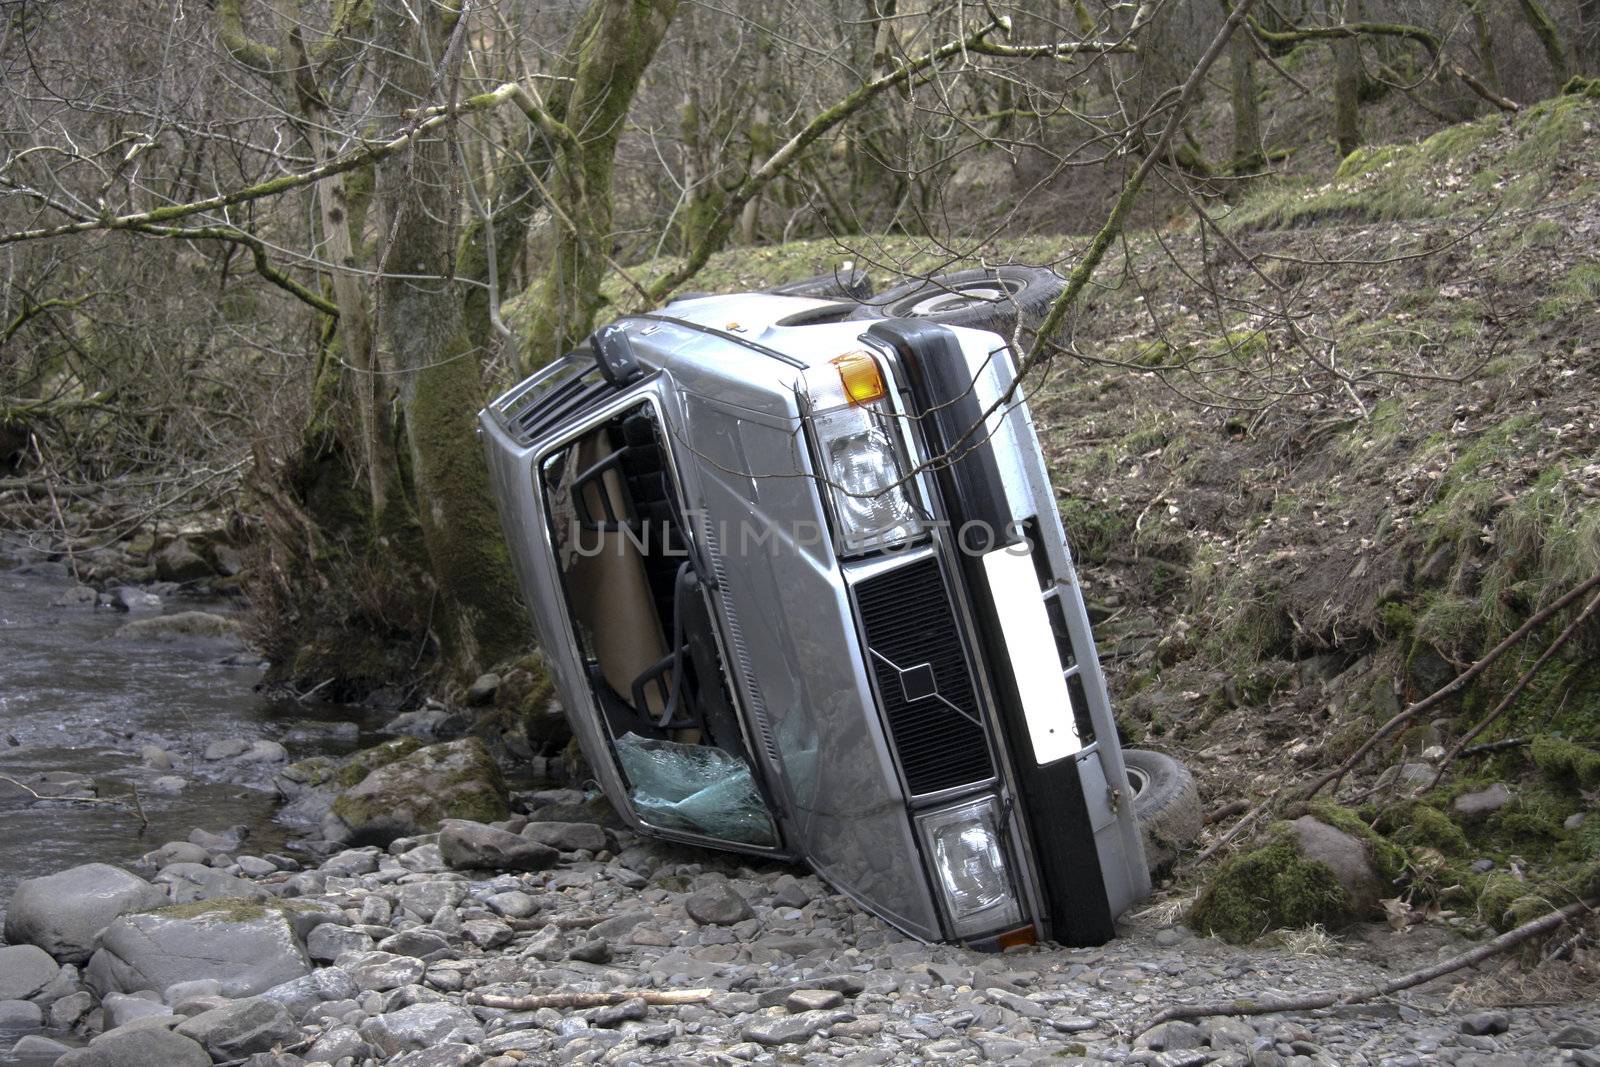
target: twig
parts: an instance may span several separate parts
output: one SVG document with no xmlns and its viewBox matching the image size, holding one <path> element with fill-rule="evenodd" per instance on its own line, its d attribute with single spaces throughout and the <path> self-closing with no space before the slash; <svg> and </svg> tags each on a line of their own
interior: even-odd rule
<svg viewBox="0 0 1600 1067">
<path fill-rule="evenodd" d="M 1530 739 L 1525 737 L 1515 737 L 1474 745 L 1464 749 L 1459 753 L 1459 757 L 1465 757 L 1501 751 L 1524 746 L 1530 744 Z"/>
<path fill-rule="evenodd" d="M 1187 862 L 1185 866 L 1191 869 L 1198 866 L 1215 854 L 1241 833 L 1247 827 L 1267 808 L 1276 795 L 1275 791 L 1273 796 L 1266 799 L 1252 809 L 1220 838 Z"/>
<path fill-rule="evenodd" d="M 1578 599 L 1600 585 L 1600 573 L 1597 573 L 1536 614 L 1458 676 L 1433 693 L 1398 713 L 1376 730 L 1349 758 L 1317 781 L 1307 791 L 1305 796 L 1308 800 L 1331 783 L 1335 788 L 1345 775 L 1385 737 L 1401 726 L 1460 691 L 1530 633 Z"/>
<path fill-rule="evenodd" d="M 679 1005 L 705 1002 L 715 995 L 716 990 L 705 988 L 674 990 L 642 989 L 592 992 L 575 992 L 514 996 L 468 993 L 468 1002 L 489 1007 L 517 1011 L 529 1011 L 544 1008 L 584 1008 L 614 1005 L 637 999 L 652 1005 Z"/>
<path fill-rule="evenodd" d="M 1161 1011 L 1138 1029 L 1136 1033 L 1143 1033 L 1162 1023 L 1175 1020 L 1189 1020 L 1224 1015 L 1262 1015 L 1368 1002 L 1408 989 L 1481 962 L 1559 926 L 1600 903 L 1600 897 L 1593 897 L 1564 907 L 1517 927 L 1474 949 L 1379 985 L 1315 991 L 1297 996 L 1204 1002 L 1187 1005 L 1175 1005 Z"/>
<path fill-rule="evenodd" d="M 1510 708 L 1536 675 L 1600 608 L 1600 594 L 1597 594 L 1560 634 L 1551 643 L 1531 666 L 1520 677 L 1495 708 L 1457 742 L 1440 762 L 1433 779 L 1427 788 L 1431 789 L 1437 787 L 1447 768 L 1466 746 L 1478 737 Z"/>
</svg>

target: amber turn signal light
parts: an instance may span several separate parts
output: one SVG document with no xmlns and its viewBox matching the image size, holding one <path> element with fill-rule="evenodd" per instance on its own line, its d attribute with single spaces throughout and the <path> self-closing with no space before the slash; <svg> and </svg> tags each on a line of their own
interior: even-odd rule
<svg viewBox="0 0 1600 1067">
<path fill-rule="evenodd" d="M 866 351 L 853 351 L 837 357 L 830 362 L 838 369 L 846 395 L 851 403 L 856 405 L 865 404 L 882 398 L 887 394 L 880 369 L 874 357 Z"/>
<path fill-rule="evenodd" d="M 1033 944 L 1037 943 L 1037 933 L 1035 927 L 1031 925 L 1003 932 L 997 936 L 997 941 L 1000 949 L 1002 950 L 1014 947 Z"/>
</svg>

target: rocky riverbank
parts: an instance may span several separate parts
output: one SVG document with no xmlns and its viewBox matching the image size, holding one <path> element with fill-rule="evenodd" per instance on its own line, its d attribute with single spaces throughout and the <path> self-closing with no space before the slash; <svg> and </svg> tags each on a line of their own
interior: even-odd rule
<svg viewBox="0 0 1600 1067">
<path fill-rule="evenodd" d="M 489 823 L 449 819 L 440 831 L 336 852 L 317 864 L 251 850 L 250 840 L 203 830 L 154 850 L 130 871 L 95 863 L 22 884 L 11 902 L 0 957 L 0 1031 L 8 1032 L 0 1063 L 72 1067 L 386 1065 L 397 1067 L 510 1067 L 522 1063 L 1126 1062 L 1164 1067 L 1383 1064 L 1600 1064 L 1600 1008 L 1591 1003 L 1500 1008 L 1495 1002 L 1530 997 L 1488 966 L 1383 1004 L 1290 1016 L 1174 1023 L 1139 1036 L 1139 1023 L 1175 1000 L 1273 994 L 1373 982 L 1459 951 L 1466 942 L 1441 925 L 1396 935 L 1378 927 L 1331 940 L 1243 950 L 1163 922 L 1161 907 L 1127 918 L 1116 941 L 1096 949 L 1027 948 L 993 956 L 908 940 L 800 871 L 658 845 L 611 826 L 545 818 L 581 804 L 582 795 L 563 791 L 518 795 L 520 813 Z"/>
</svg>

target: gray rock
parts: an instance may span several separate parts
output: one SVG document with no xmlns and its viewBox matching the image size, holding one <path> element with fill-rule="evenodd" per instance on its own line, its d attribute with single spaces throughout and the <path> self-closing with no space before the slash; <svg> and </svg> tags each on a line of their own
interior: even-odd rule
<svg viewBox="0 0 1600 1067">
<path fill-rule="evenodd" d="M 17 1000 L 0 1000 L 0 1033 L 9 1032 L 13 1033 L 26 1030 L 43 1028 L 44 1012 L 38 1004 L 29 1001 Z"/>
<path fill-rule="evenodd" d="M 334 801 L 332 813 L 351 833 L 372 841 L 387 841 L 432 830 L 444 819 L 455 818 L 491 822 L 509 815 L 506 787 L 497 767 L 483 743 L 474 737 L 427 746 L 372 771 L 358 784 L 340 794 Z"/>
<path fill-rule="evenodd" d="M 591 1026 L 605 1028 L 620 1026 L 625 1022 L 640 1021 L 647 1017 L 648 1010 L 645 1001 L 640 998 L 632 998 L 619 1004 L 605 1006 L 588 1013 L 587 1017 Z"/>
<path fill-rule="evenodd" d="M 361 990 L 381 992 L 420 982 L 426 970 L 424 961 L 412 957 L 395 955 L 385 952 L 372 952 L 359 957 L 348 958 L 342 963 Z"/>
<path fill-rule="evenodd" d="M 148 792 L 158 795 L 171 796 L 181 793 L 189 784 L 188 780 L 180 776 L 174 775 L 157 776 L 148 786 Z"/>
<path fill-rule="evenodd" d="M 1211 1061 L 1212 1057 L 1211 1053 L 1198 1050 L 1169 1050 L 1158 1055 L 1151 1063 L 1151 1067 L 1201 1067 Z"/>
<path fill-rule="evenodd" d="M 1459 1028 L 1462 1033 L 1475 1036 L 1495 1035 L 1504 1033 L 1510 1028 L 1510 1016 L 1504 1011 L 1485 1011 L 1468 1015 L 1460 1021 Z"/>
<path fill-rule="evenodd" d="M 323 963 L 330 963 L 346 952 L 367 952 L 373 948 L 372 938 L 363 931 L 330 923 L 317 926 L 307 935 L 306 942 L 307 952 L 311 959 Z"/>
<path fill-rule="evenodd" d="M 239 1000 L 188 1019 L 176 1028 L 177 1033 L 198 1042 L 219 1061 L 238 1059 L 298 1041 L 301 1033 L 283 1004 L 262 995 Z"/>
<path fill-rule="evenodd" d="M 466 890 L 462 883 L 457 881 L 434 880 L 403 885 L 400 889 L 397 902 L 399 907 L 416 915 L 424 922 L 431 921 L 440 910 L 456 907 L 465 898 Z"/>
<path fill-rule="evenodd" d="M 185 611 L 130 622 L 118 628 L 112 636 L 120 640 L 171 641 L 191 639 L 226 642 L 230 647 L 244 647 L 242 628 L 237 621 L 212 613 L 201 611 Z"/>
<path fill-rule="evenodd" d="M 984 991 L 985 997 L 991 1002 L 1026 1018 L 1043 1019 L 1049 1014 L 1042 1005 L 1028 998 L 1000 988 L 989 988 Z"/>
<path fill-rule="evenodd" d="M 812 1012 L 774 1017 L 761 1018 L 745 1025 L 741 1031 L 742 1038 L 767 1047 L 807 1041 L 815 1034 L 828 1027 L 855 1019 L 849 1012 Z"/>
<path fill-rule="evenodd" d="M 203 758 L 209 761 L 217 761 L 235 758 L 250 750 L 252 744 L 250 740 L 239 738 L 231 738 L 210 742 L 203 751 Z"/>
<path fill-rule="evenodd" d="M 24 1000 L 43 990 L 58 974 L 60 967 L 42 948 L 32 944 L 0 946 L 0 1000 Z"/>
<path fill-rule="evenodd" d="M 483 1040 L 484 1031 L 470 1011 L 458 1005 L 442 1002 L 416 1004 L 376 1016 L 361 1025 L 360 1034 L 368 1043 L 390 1056 L 429 1048 L 447 1042 L 474 1044 Z"/>
<path fill-rule="evenodd" d="M 202 1046 L 190 1039 L 161 1027 L 146 1026 L 109 1031 L 94 1039 L 87 1047 L 73 1050 L 56 1061 L 55 1067 L 173 1067 L 210 1067 L 212 1060 Z"/>
<path fill-rule="evenodd" d="M 212 567 L 181 537 L 169 543 L 155 554 L 154 560 L 157 576 L 163 581 L 183 583 L 212 577 L 215 573 Z"/>
<path fill-rule="evenodd" d="M 167 987 L 163 994 L 163 1000 L 171 1006 L 195 997 L 220 996 L 222 991 L 222 983 L 215 979 L 197 979 L 178 982 Z"/>
<path fill-rule="evenodd" d="M 114 1029 L 144 1018 L 172 1016 L 173 1012 L 169 1006 L 146 997 L 119 993 L 108 993 L 103 1000 L 101 1006 L 107 1030 Z"/>
<path fill-rule="evenodd" d="M 87 992 L 80 991 L 57 1000 L 50 1005 L 48 1015 L 50 1027 L 57 1030 L 69 1030 L 93 1008 L 95 1002 L 93 996 Z"/>
<path fill-rule="evenodd" d="M 249 749 L 239 756 L 240 762 L 250 763 L 273 762 L 286 762 L 288 758 L 287 749 L 280 743 L 275 741 L 262 739 L 252 743 Z"/>
<path fill-rule="evenodd" d="M 535 914 L 539 908 L 538 900 L 523 891 L 512 890 L 495 894 L 488 898 L 486 902 L 489 909 L 505 918 L 527 918 Z"/>
<path fill-rule="evenodd" d="M 1173 1021 L 1162 1024 L 1138 1038 L 1138 1043 L 1156 1052 L 1198 1049 L 1206 1045 L 1206 1036 L 1199 1026 L 1183 1021 Z"/>
<path fill-rule="evenodd" d="M 98 601 L 98 594 L 93 587 L 80 583 L 76 583 L 51 600 L 51 607 L 93 607 Z"/>
<path fill-rule="evenodd" d="M 802 908 L 811 902 L 811 894 L 800 881 L 792 875 L 783 874 L 774 883 L 774 897 L 777 903 L 789 907 Z"/>
<path fill-rule="evenodd" d="M 748 902 L 732 888 L 724 884 L 714 884 L 691 894 L 684 902 L 684 909 L 687 915 L 700 925 L 719 925 L 730 926 L 754 917 L 754 912 Z"/>
<path fill-rule="evenodd" d="M 525 838 L 564 852 L 583 850 L 598 852 L 607 848 L 609 841 L 605 829 L 596 823 L 577 822 L 534 821 L 524 826 L 520 833 Z"/>
<path fill-rule="evenodd" d="M 260 997 L 282 1004 L 292 1018 L 298 1020 L 317 1005 L 325 1002 L 357 998 L 361 991 L 352 977 L 344 970 L 338 967 L 316 969 L 305 975 L 273 987 L 263 992 Z"/>
<path fill-rule="evenodd" d="M 1374 868 L 1366 843 L 1309 815 L 1292 820 L 1289 824 L 1303 857 L 1326 866 L 1349 895 L 1353 914 L 1361 915 L 1372 911 L 1385 893 L 1386 887 Z"/>
<path fill-rule="evenodd" d="M 11 1056 L 15 1062 L 44 1064 L 53 1063 L 62 1055 L 70 1051 L 70 1047 L 60 1042 L 38 1035 L 26 1035 L 17 1041 L 11 1052 Z"/>
<path fill-rule="evenodd" d="M 239 868 L 242 875 L 253 879 L 264 878 L 276 873 L 278 869 L 275 864 L 263 858 L 247 855 L 237 856 L 235 861 Z"/>
<path fill-rule="evenodd" d="M 160 907 L 168 901 L 165 892 L 135 875 L 108 864 L 92 863 L 19 883 L 6 912 L 5 939 L 14 944 L 33 944 L 61 961 L 76 964 L 84 963 L 93 951 L 95 934 L 120 915 Z"/>
<path fill-rule="evenodd" d="M 309 972 L 311 965 L 288 919 L 280 911 L 241 901 L 215 901 L 211 907 L 190 906 L 119 917 L 106 928 L 84 974 L 87 985 L 98 994 L 165 988 L 183 980 L 217 978 L 225 995 L 247 997 Z"/>
<path fill-rule="evenodd" d="M 117 611 L 135 613 L 160 611 L 162 604 L 160 597 L 135 587 L 122 586 L 110 592 L 111 607 Z"/>
<path fill-rule="evenodd" d="M 1572 1024 L 1562 1028 L 1551 1036 L 1550 1042 L 1555 1048 L 1570 1049 L 1585 1049 L 1600 1046 L 1600 1032 L 1578 1024 Z"/>
<path fill-rule="evenodd" d="M 172 770 L 175 764 L 173 754 L 157 745 L 151 744 L 144 744 L 139 747 L 139 755 L 141 762 L 144 766 L 159 770 Z"/>
<path fill-rule="evenodd" d="M 464 703 L 468 706 L 474 707 L 486 705 L 493 701 L 501 682 L 499 675 L 492 673 L 485 673 L 476 678 L 465 694 Z"/>
<path fill-rule="evenodd" d="M 1452 803 L 1453 812 L 1466 820 L 1474 820 L 1484 818 L 1504 807 L 1511 799 L 1510 791 L 1504 783 L 1495 783 L 1485 789 L 1460 795 Z"/>
<path fill-rule="evenodd" d="M 438 846 L 444 860 L 449 867 L 460 870 L 503 870 L 536 871 L 553 866 L 559 861 L 559 853 L 554 848 L 481 823 L 452 819 L 441 824 Z"/>
<path fill-rule="evenodd" d="M 388 1061 L 387 1067 L 473 1067 L 481 1062 L 481 1053 L 471 1045 L 455 1042 L 450 1042 L 430 1048 L 407 1053 Z"/>
<path fill-rule="evenodd" d="M 606 941 L 598 939 L 590 939 L 572 948 L 569 953 L 569 958 L 578 961 L 598 965 L 602 965 L 609 962 L 612 958 L 612 951 L 610 946 Z"/>
<path fill-rule="evenodd" d="M 357 1059 L 365 1057 L 369 1046 L 363 1041 L 355 1028 L 346 1026 L 339 1026 L 326 1031 L 313 1043 L 306 1055 L 311 1062 L 335 1063 L 344 1058 Z"/>
<path fill-rule="evenodd" d="M 461 933 L 466 939 L 484 949 L 491 949 L 510 942 L 514 936 L 511 927 L 497 919 L 473 919 L 462 922 Z M 589 960 L 589 962 L 604 962 L 604 960 Z M 609 960 L 609 948 L 605 956 Z M 604 945 L 604 941 L 593 942 Z"/>
<path fill-rule="evenodd" d="M 445 937 L 431 930 L 418 928 L 403 931 L 384 939 L 377 944 L 378 950 L 396 955 L 413 957 L 428 962 L 453 957 L 456 953 L 451 944 Z"/>
<path fill-rule="evenodd" d="M 209 852 L 237 850 L 248 835 L 248 828 L 242 825 L 237 825 L 217 833 L 198 828 L 191 831 L 188 837 L 189 842 L 204 848 Z"/>
<path fill-rule="evenodd" d="M 790 1013 L 799 1013 L 809 1011 L 822 1011 L 838 1008 L 844 1004 L 844 995 L 836 990 L 813 989 L 799 989 L 790 993 L 783 1004 Z"/>
<path fill-rule="evenodd" d="M 344 850 L 332 856 L 320 865 L 319 870 L 330 875 L 342 877 L 352 877 L 377 871 L 380 852 L 376 848 L 365 847 Z"/>
<path fill-rule="evenodd" d="M 191 863 L 173 863 L 161 869 L 153 881 L 158 885 L 168 887 L 172 901 L 180 905 L 224 898 L 233 898 L 258 901 L 270 899 L 271 893 L 259 885 L 232 875 L 205 864 Z"/>
<path fill-rule="evenodd" d="M 189 863 L 204 864 L 209 856 L 205 848 L 187 841 L 175 841 L 166 843 L 159 848 L 145 854 L 141 859 L 141 864 L 159 869 L 174 863 Z"/>
</svg>

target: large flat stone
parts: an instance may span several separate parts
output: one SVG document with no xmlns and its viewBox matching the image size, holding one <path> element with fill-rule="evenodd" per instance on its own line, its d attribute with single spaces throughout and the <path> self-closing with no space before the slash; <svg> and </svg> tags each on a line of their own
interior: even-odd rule
<svg viewBox="0 0 1600 1067">
<path fill-rule="evenodd" d="M 312 966 L 289 920 L 281 911 L 244 900 L 221 900 L 117 918 L 101 935 L 101 946 L 92 956 L 85 973 L 86 984 L 99 995 L 115 991 L 164 990 L 177 982 L 208 978 L 218 979 L 225 996 L 249 997 L 307 973 Z"/>
<path fill-rule="evenodd" d="M 168 902 L 165 892 L 141 878 L 109 864 L 92 863 L 19 883 L 8 907 L 4 931 L 6 940 L 14 944 L 34 944 L 61 962 L 82 964 L 93 952 L 95 934 L 121 915 L 160 907 Z"/>
</svg>

